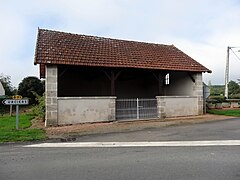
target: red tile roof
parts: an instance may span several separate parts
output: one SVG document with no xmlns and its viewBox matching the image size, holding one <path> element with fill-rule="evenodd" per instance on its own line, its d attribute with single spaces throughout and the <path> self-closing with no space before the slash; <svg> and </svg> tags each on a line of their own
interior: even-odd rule
<svg viewBox="0 0 240 180">
<path fill-rule="evenodd" d="M 183 71 L 200 72 L 211 72 L 211 71 L 172 45 L 166 45 L 149 43 L 114 39 L 92 36 L 74 34 L 43 29 L 39 29 L 36 48 L 34 64 L 40 64 L 40 76 L 45 78 L 45 64 L 62 64 L 84 66 L 113 67 L 120 67 L 165 70 Z"/>
</svg>

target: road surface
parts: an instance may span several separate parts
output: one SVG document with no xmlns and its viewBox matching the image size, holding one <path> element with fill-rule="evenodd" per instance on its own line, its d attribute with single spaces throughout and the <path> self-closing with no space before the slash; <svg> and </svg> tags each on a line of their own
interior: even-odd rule
<svg viewBox="0 0 240 180">
<path fill-rule="evenodd" d="M 227 145 L 192 146 L 191 144 L 187 146 L 164 147 L 160 146 L 154 147 L 100 147 L 96 148 L 78 147 L 60 147 L 56 148 L 50 147 L 29 147 L 32 143 L 24 144 L 18 144 L 0 145 L 0 179 L 96 179 L 104 180 L 113 179 L 145 179 L 206 179 L 233 179 L 240 180 L 240 145 L 229 144 Z M 192 125 L 168 127 L 169 128 L 148 129 L 141 131 L 122 134 L 117 133 L 94 136 L 85 136 L 81 138 L 77 138 L 77 143 L 88 142 L 99 142 L 103 141 L 108 142 L 114 141 L 117 142 L 140 142 L 152 140 L 150 142 L 176 141 L 180 142 L 191 141 L 195 142 L 205 140 L 210 140 L 210 142 L 227 142 L 223 140 L 240 140 L 240 118 L 230 120 Z"/>
</svg>

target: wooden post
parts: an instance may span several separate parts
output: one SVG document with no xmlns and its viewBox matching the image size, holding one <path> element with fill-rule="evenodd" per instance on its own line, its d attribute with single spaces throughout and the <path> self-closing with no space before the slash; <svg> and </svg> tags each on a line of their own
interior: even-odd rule
<svg viewBox="0 0 240 180">
<path fill-rule="evenodd" d="M 116 92 L 115 91 L 115 82 L 116 80 L 119 76 L 121 72 L 122 71 L 117 72 L 116 76 L 113 70 L 111 70 L 111 74 L 109 76 L 108 72 L 104 71 L 105 75 L 107 76 L 111 83 L 111 96 L 114 96 Z"/>
<path fill-rule="evenodd" d="M 111 94 L 112 96 L 115 95 L 115 76 L 113 71 L 111 71 L 111 80 L 110 78 L 111 84 Z"/>
<path fill-rule="evenodd" d="M 158 95 L 163 95 L 164 93 L 163 94 L 163 89 L 164 75 L 161 73 L 154 73 L 153 71 L 153 74 L 155 78 L 158 82 Z"/>
</svg>

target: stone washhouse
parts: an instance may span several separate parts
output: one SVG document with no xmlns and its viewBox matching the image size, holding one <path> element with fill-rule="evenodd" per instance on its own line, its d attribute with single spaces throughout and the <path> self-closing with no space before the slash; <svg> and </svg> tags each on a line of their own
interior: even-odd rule
<svg viewBox="0 0 240 180">
<path fill-rule="evenodd" d="M 35 54 L 34 65 L 39 64 L 40 70 L 40 77 L 45 78 L 46 88 L 46 126 L 51 126 L 92 122 L 102 122 L 115 121 L 117 108 L 115 103 L 119 99 L 146 98 L 152 99 L 156 99 L 157 118 L 200 115 L 203 114 L 203 92 L 202 73 L 206 72 L 211 73 L 211 71 L 193 59 L 173 45 L 168 45 L 122 40 L 61 32 L 43 29 L 38 29 L 38 33 Z"/>
</svg>

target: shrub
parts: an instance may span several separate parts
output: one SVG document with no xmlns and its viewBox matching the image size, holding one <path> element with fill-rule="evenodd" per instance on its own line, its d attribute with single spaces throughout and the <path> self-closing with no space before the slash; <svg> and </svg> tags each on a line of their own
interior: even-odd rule
<svg viewBox="0 0 240 180">
<path fill-rule="evenodd" d="M 32 92 L 36 98 L 37 103 L 32 109 L 32 113 L 38 117 L 40 119 L 44 121 L 45 117 L 45 94 L 43 94 L 43 96 L 38 95 L 36 92 Z"/>
<path fill-rule="evenodd" d="M 7 106 L 3 104 L 2 103 L 2 102 L 4 99 L 8 99 L 8 96 L 0 96 L 0 115 L 4 115 L 5 113 L 9 112 L 9 106 Z"/>
<path fill-rule="evenodd" d="M 226 98 L 223 96 L 210 96 L 208 100 L 207 101 L 215 103 L 219 103 L 226 102 Z"/>
<path fill-rule="evenodd" d="M 233 94 L 235 95 L 231 95 L 230 94 L 229 99 L 240 99 L 240 94 Z"/>
</svg>

